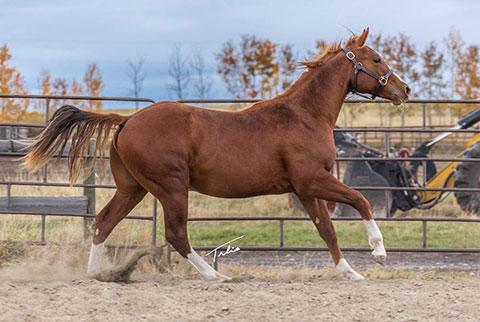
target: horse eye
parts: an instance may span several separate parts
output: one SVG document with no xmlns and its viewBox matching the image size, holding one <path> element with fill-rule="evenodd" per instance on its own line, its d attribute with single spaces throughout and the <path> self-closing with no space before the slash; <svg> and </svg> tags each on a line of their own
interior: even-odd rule
<svg viewBox="0 0 480 322">
<path fill-rule="evenodd" d="M 378 63 L 377 64 L 381 62 L 381 59 L 379 58 L 375 58 L 377 59 L 373 59 L 374 63 Z"/>
</svg>

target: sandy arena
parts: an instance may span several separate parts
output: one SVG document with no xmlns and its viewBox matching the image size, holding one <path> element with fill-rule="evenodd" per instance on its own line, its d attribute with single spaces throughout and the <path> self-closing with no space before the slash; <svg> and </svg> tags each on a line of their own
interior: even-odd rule
<svg viewBox="0 0 480 322">
<path fill-rule="evenodd" d="M 478 321 L 480 317 L 479 279 L 456 280 L 450 279 L 418 280 L 367 280 L 360 282 L 353 282 L 332 278 L 320 278 L 290 281 L 243 277 L 227 283 L 210 282 L 197 278 L 177 278 L 167 274 L 135 276 L 130 283 L 108 283 L 82 278 L 65 281 L 0 282 L 0 295 L 1 321 L 220 321 L 454 321 Z"/>
</svg>

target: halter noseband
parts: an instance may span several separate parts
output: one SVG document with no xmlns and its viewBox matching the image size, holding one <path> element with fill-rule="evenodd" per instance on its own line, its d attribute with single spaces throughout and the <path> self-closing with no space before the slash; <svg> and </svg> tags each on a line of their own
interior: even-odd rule
<svg viewBox="0 0 480 322">
<path fill-rule="evenodd" d="M 346 53 L 346 57 L 353 63 L 355 68 L 354 75 L 354 82 L 353 86 L 352 93 L 359 95 L 359 96 L 373 100 L 377 97 L 383 88 L 387 85 L 389 77 L 393 74 L 393 69 L 389 68 L 389 70 L 386 75 L 380 76 L 366 68 L 355 58 L 355 54 L 351 51 L 344 47 L 341 49 Z M 375 92 L 371 97 L 362 94 L 357 91 L 357 80 L 359 71 L 362 71 L 374 78 L 379 82 L 379 86 Z"/>
</svg>

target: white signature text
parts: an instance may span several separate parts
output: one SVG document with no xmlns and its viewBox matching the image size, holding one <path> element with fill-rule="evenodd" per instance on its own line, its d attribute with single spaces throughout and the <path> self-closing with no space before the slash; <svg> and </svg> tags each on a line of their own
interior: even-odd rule
<svg viewBox="0 0 480 322">
<path fill-rule="evenodd" d="M 244 237 L 243 235 L 239 237 L 238 237 L 223 244 L 214 249 L 206 254 L 206 256 L 208 256 L 213 253 L 213 262 L 216 262 L 217 257 L 223 256 L 240 251 L 240 247 L 231 246 L 230 243 L 231 243 Z M 221 248 L 225 246 L 227 246 L 226 250 L 224 251 L 219 251 L 220 247 Z"/>
</svg>

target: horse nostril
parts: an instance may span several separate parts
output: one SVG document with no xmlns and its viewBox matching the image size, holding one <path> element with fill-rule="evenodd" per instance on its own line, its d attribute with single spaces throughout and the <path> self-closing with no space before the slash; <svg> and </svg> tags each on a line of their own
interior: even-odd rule
<svg viewBox="0 0 480 322">
<path fill-rule="evenodd" d="M 407 95 L 410 95 L 411 91 L 411 88 L 407 86 L 406 85 L 405 92 Z"/>
</svg>

